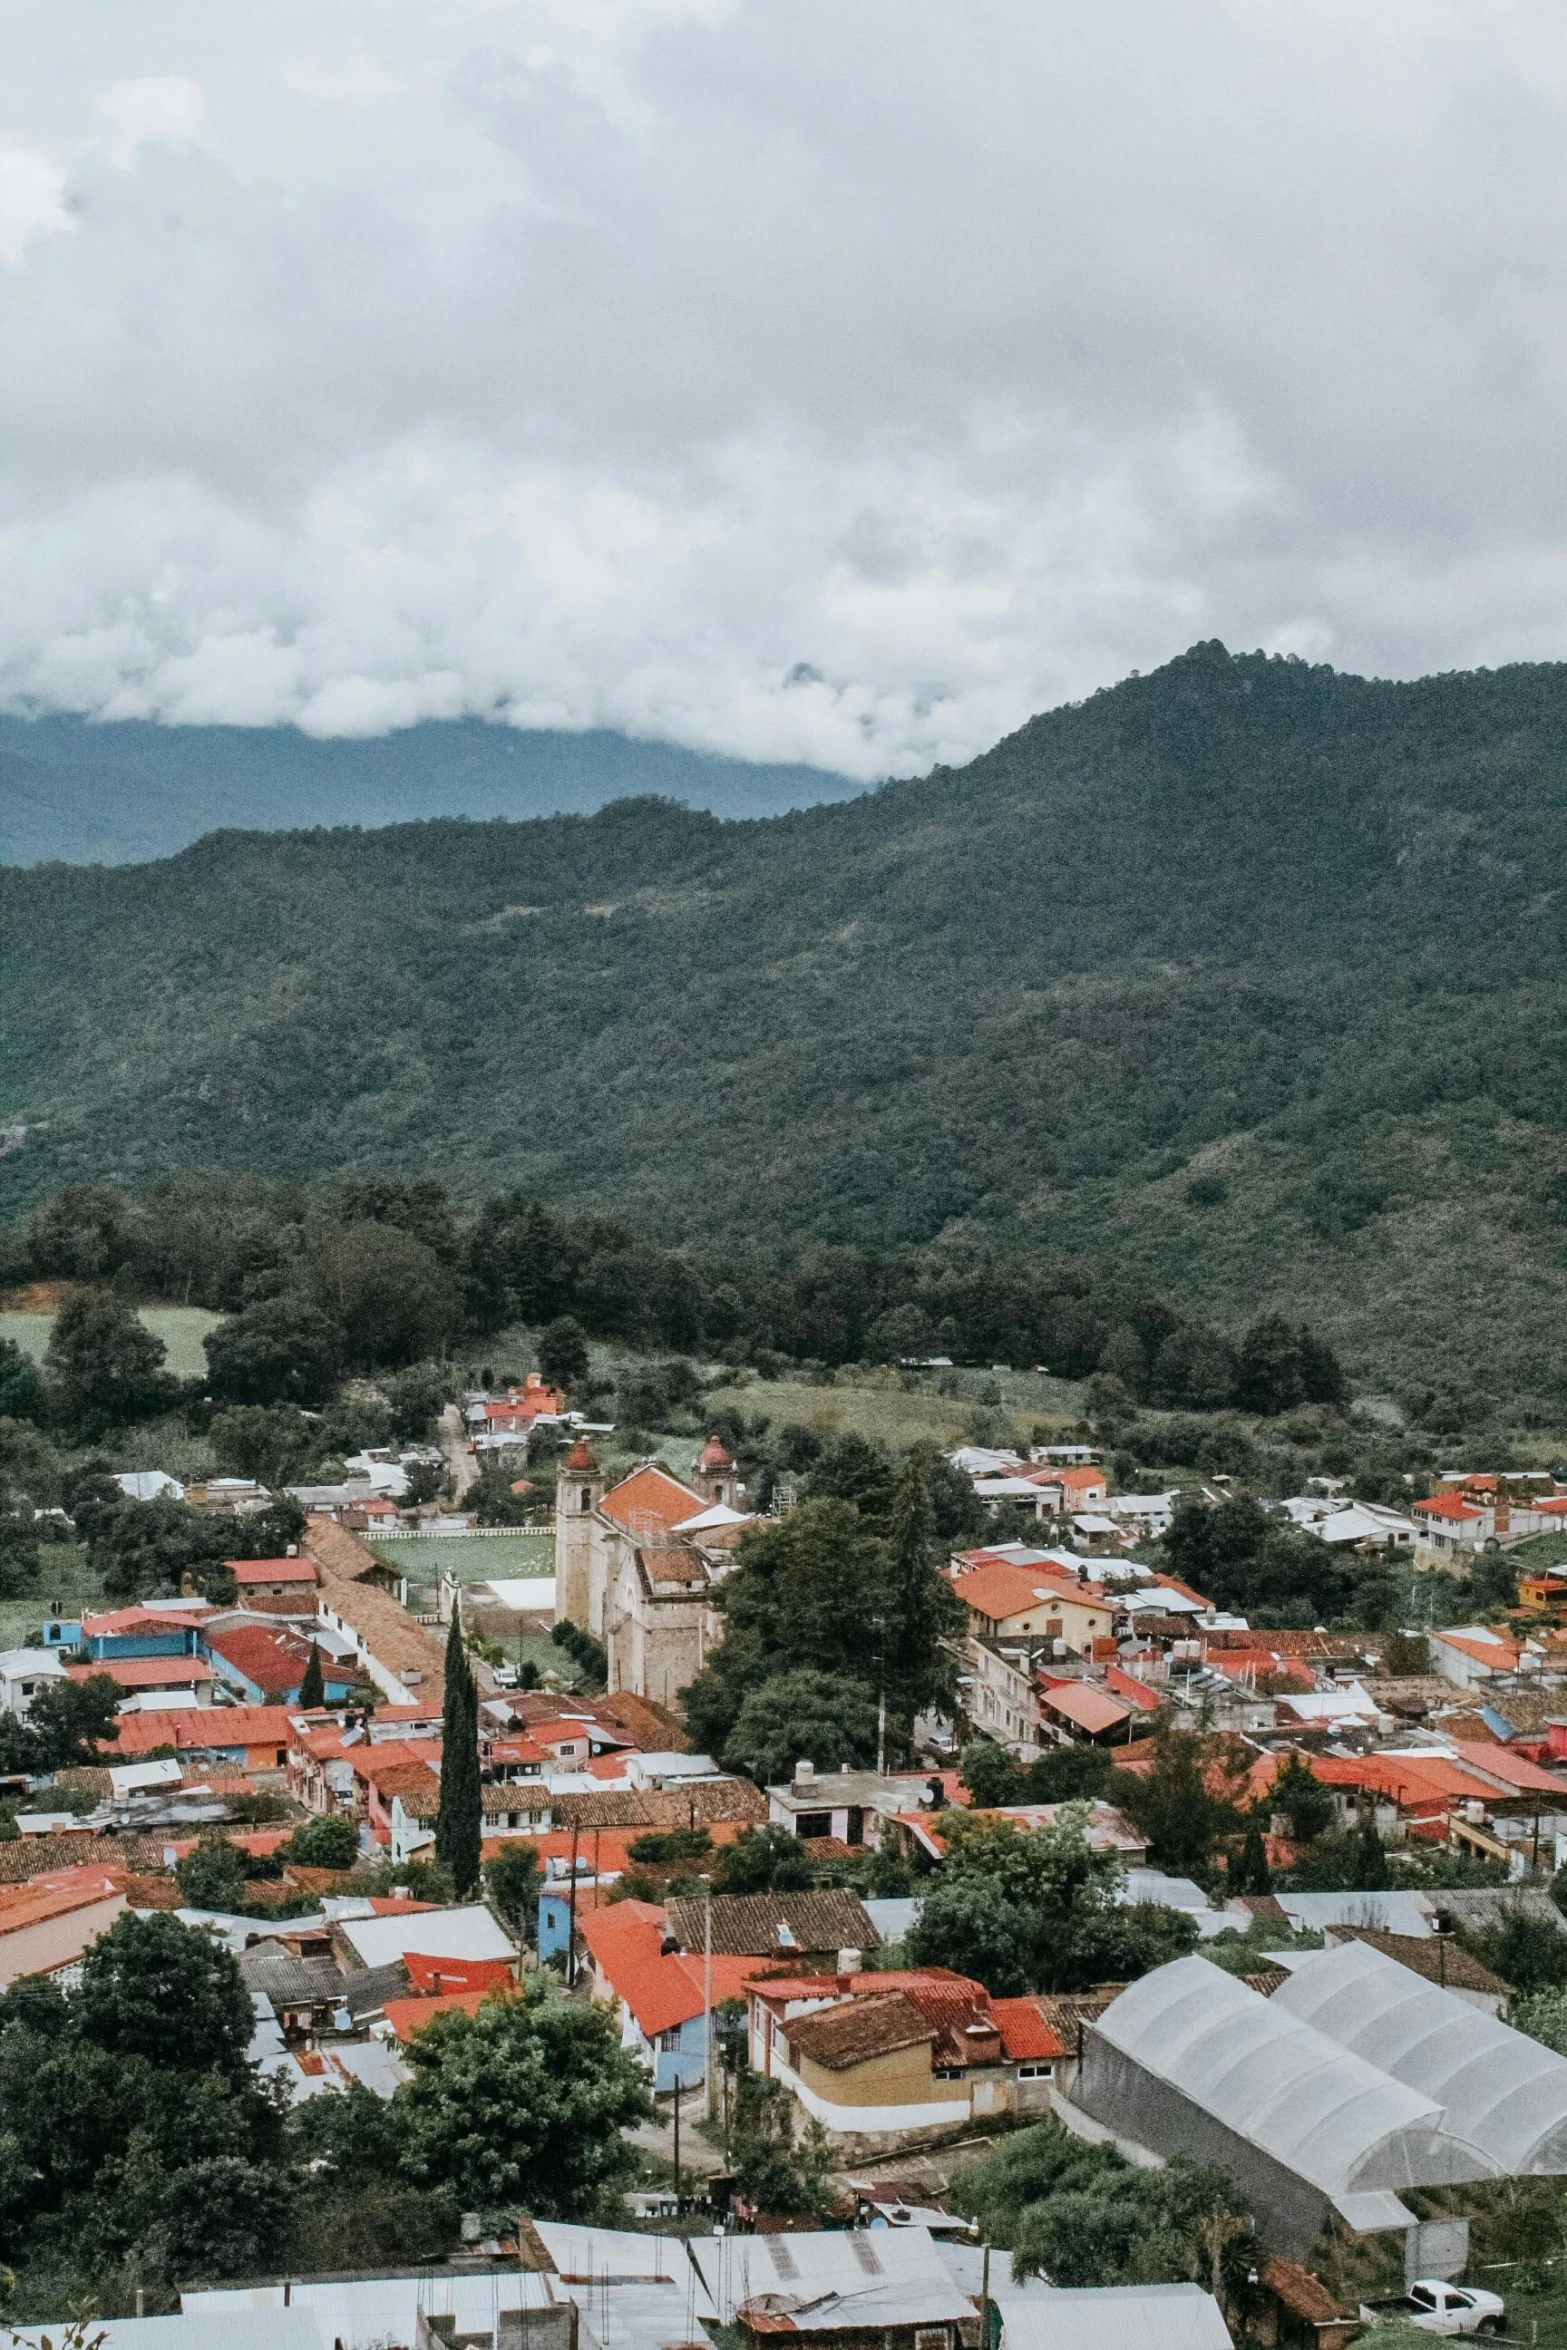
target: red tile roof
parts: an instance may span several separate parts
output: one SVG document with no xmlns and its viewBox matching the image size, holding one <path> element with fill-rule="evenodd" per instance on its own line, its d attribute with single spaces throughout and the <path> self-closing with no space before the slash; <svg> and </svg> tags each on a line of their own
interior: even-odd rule
<svg viewBox="0 0 1567 2350">
<path fill-rule="evenodd" d="M 111 1658 L 66 1666 L 66 1672 L 71 1679 L 81 1681 L 96 1677 L 108 1677 L 125 1690 L 195 1686 L 213 1681 L 213 1670 L 204 1660 L 194 1657 L 159 1656 L 143 1658 Z"/>
<path fill-rule="evenodd" d="M 474 2015 L 486 1999 L 497 1995 L 493 1989 L 477 1989 L 415 1998 L 387 2000 L 384 2004 L 383 2012 L 397 2040 L 406 2044 L 437 2014 L 454 2011 Z"/>
<path fill-rule="evenodd" d="M 250 1584 L 287 1582 L 313 1586 L 318 1582 L 318 1570 L 310 1558 L 296 1556 L 261 1560 L 230 1560 L 225 1562 L 233 1573 L 237 1584 L 242 1588 Z"/>
<path fill-rule="evenodd" d="M 1089 1682 L 1065 1682 L 1043 1690 L 1039 1702 L 1044 1709 L 1077 1726 L 1090 1735 L 1096 1735 L 1123 1725 L 1131 1718 L 1132 1708 L 1126 1701 Z"/>
<path fill-rule="evenodd" d="M 284 1707 L 250 1706 L 205 1706 L 162 1710 L 118 1716 L 119 1737 L 106 1752 L 110 1762 L 145 1753 L 159 1746 L 173 1745 L 180 1753 L 274 1747 L 284 1753 L 293 1740 L 290 1715 Z"/>
<path fill-rule="evenodd" d="M 1010 2060 L 1021 2061 L 1051 2060 L 1065 2053 L 1061 2040 L 1045 2017 L 1037 1999 L 1024 1997 L 990 1999 L 990 2010 L 1000 2028 L 1005 2053 Z"/>
<path fill-rule="evenodd" d="M 629 1899 L 594 1909 L 578 1923 L 597 1966 L 648 2039 L 704 2013 L 704 1955 L 662 1954 L 667 1915 L 661 1905 Z M 739 1994 L 774 1962 L 766 1958 L 713 1955 L 710 1963 L 713 2004 Z"/>
<path fill-rule="evenodd" d="M 1065 1580 L 1065 1570 L 1021 1566 L 998 1560 L 977 1565 L 955 1578 L 953 1588 L 963 1604 L 996 1623 L 1022 1616 L 1041 1618 L 1064 1603 L 1104 1608 L 1108 1603 L 1103 1587 Z"/>
<path fill-rule="evenodd" d="M 1107 1665 L 1105 1679 L 1107 1688 L 1124 1699 L 1136 1709 L 1149 1712 L 1157 1710 L 1163 1699 L 1156 1690 L 1115 1664 Z"/>
<path fill-rule="evenodd" d="M 1499 1744 L 1454 1739 L 1452 1743 L 1459 1761 L 1523 1791 L 1553 1792 L 1559 1797 L 1567 1798 L 1567 1774 L 1550 1771 Z"/>
<path fill-rule="evenodd" d="M 1415 1502 L 1412 1507 L 1412 1514 L 1417 1517 L 1433 1517 L 1455 1522 L 1475 1520 L 1485 1513 L 1466 1504 L 1455 1494 L 1443 1493 Z"/>
<path fill-rule="evenodd" d="M 283 1697 L 299 1688 L 309 1656 L 309 1644 L 294 1634 L 254 1626 L 238 1625 L 206 1634 L 207 1649 L 223 1657 L 254 1686 L 268 1695 Z"/>
<path fill-rule="evenodd" d="M 638 1469 L 605 1494 L 600 1506 L 605 1514 L 634 1535 L 666 1533 L 708 1507 L 703 1497 L 684 1486 L 659 1467 L 649 1464 Z"/>
</svg>

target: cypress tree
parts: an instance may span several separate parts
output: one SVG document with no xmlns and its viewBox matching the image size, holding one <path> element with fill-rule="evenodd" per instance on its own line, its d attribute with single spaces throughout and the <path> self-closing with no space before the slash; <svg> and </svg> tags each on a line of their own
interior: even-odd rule
<svg viewBox="0 0 1567 2350">
<path fill-rule="evenodd" d="M 442 1761 L 436 1835 L 437 1858 L 449 1869 L 459 1896 L 471 1893 L 479 1881 L 482 1843 L 482 1799 L 477 1737 L 477 1695 L 462 1638 L 460 1608 L 455 1595 L 446 1653 Z"/>
<path fill-rule="evenodd" d="M 313 1709 L 322 1707 L 325 1702 L 324 1678 L 317 1644 L 313 1640 L 301 1684 L 298 1702 L 302 1709 Z"/>
</svg>

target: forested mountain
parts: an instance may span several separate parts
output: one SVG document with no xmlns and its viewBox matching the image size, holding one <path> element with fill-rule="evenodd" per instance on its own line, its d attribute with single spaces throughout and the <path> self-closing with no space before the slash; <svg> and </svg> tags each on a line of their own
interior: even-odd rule
<svg viewBox="0 0 1567 2350">
<path fill-rule="evenodd" d="M 168 1166 L 437 1172 L 464 1196 L 517 1185 L 562 1203 L 614 1204 L 651 1232 L 774 1247 L 816 1236 L 886 1246 L 974 1238 L 1064 1256 L 1098 1253 L 1232 1327 L 1275 1304 L 1334 1337 L 1362 1377 L 1481 1385 L 1549 1407 L 1563 1394 L 1567 809 L 1567 666 L 1534 666 L 1388 685 L 1206 644 L 1148 676 L 1038 718 L 968 767 L 764 821 L 733 823 L 646 798 L 589 817 L 211 837 L 164 863 L 106 871 L 58 868 L 0 874 L 7 972 L 0 1107 L 26 1134 L 0 1165 L 11 1210 L 87 1174 L 136 1181 Z"/>
<path fill-rule="evenodd" d="M 525 730 L 475 719 L 424 723 L 380 738 L 316 740 L 288 726 L 243 727 L 0 715 L 0 865 L 47 861 L 121 863 L 168 856 L 221 826 L 274 830 L 324 822 L 373 826 L 443 816 L 525 818 L 553 812 L 588 812 L 630 794 L 664 794 L 732 818 L 770 815 L 800 805 L 852 796 L 859 787 L 839 775 L 797 765 L 761 764 L 709 755 L 606 731 Z"/>
</svg>

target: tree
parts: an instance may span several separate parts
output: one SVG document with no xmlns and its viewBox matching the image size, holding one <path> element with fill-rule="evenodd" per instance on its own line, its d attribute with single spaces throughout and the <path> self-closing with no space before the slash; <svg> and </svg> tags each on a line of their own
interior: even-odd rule
<svg viewBox="0 0 1567 2350">
<path fill-rule="evenodd" d="M 426 1460 L 415 1460 L 407 1463 L 404 1470 L 405 1484 L 404 1500 L 409 1507 L 416 1507 L 434 1501 L 439 1494 L 446 1479 L 447 1472 L 444 1463 Z"/>
<path fill-rule="evenodd" d="M 1024 1801 L 1027 1779 L 1024 1767 L 1004 1748 L 991 1739 L 981 1737 L 963 1748 L 960 1760 L 960 1774 L 976 1806 L 985 1809 Z"/>
<path fill-rule="evenodd" d="M 536 1934 L 540 1879 L 537 1860 L 531 1844 L 521 1839 L 506 1842 L 498 1853 L 483 1866 L 484 1887 L 492 1908 L 522 1941 L 532 1941 Z"/>
<path fill-rule="evenodd" d="M 447 1642 L 439 1803 L 436 1832 L 436 1857 L 450 1871 L 459 1896 L 466 1897 L 479 1882 L 482 1844 L 482 1791 L 477 1739 L 477 1695 L 463 1642 L 460 1605 L 454 1604 Z"/>
<path fill-rule="evenodd" d="M 302 1678 L 297 1703 L 302 1710 L 320 1709 L 325 1704 L 325 1684 L 318 1644 L 312 1639 L 309 1655 Z"/>
<path fill-rule="evenodd" d="M 307 1820 L 295 1829 L 286 1848 L 286 1859 L 307 1867 L 338 1870 L 351 1870 L 359 1855 L 359 1837 L 355 1821 L 347 1815 L 335 1814 Z"/>
<path fill-rule="evenodd" d="M 101 1747 L 118 1739 L 118 1708 L 123 1692 L 108 1674 L 93 1674 L 84 1681 L 61 1680 L 44 1683 L 32 1701 L 26 1724 L 40 1770 L 53 1771 L 102 1763 Z"/>
<path fill-rule="evenodd" d="M 522 1997 L 484 2002 L 474 2016 L 451 2010 L 436 2017 L 413 2039 L 406 2056 L 412 2075 L 395 2099 L 405 2131 L 404 2164 L 411 2177 L 431 2185 L 449 2185 L 464 2208 L 511 2215 L 520 2208 L 548 2218 L 588 2221 L 612 2214 L 640 2159 L 621 2131 L 652 2116 L 652 2104 L 640 2066 L 619 2044 L 618 2027 L 606 2009 L 569 2000 L 546 1970 L 537 1970 Z"/>
<path fill-rule="evenodd" d="M 851 1503 L 866 1520 L 879 1528 L 890 1517 L 898 1487 L 898 1474 L 889 1448 L 847 1429 L 830 1438 L 809 1473 L 806 1490 L 810 1498 Z"/>
<path fill-rule="evenodd" d="M 754 2209 L 769 2216 L 823 2218 L 831 2211 L 833 2156 L 820 2123 L 812 2122 L 797 2141 L 792 2104 L 780 2081 L 744 2068 L 739 2072 L 731 2134 L 731 2158 L 739 2193 Z"/>
<path fill-rule="evenodd" d="M 737 1545 L 735 1569 L 714 1594 L 726 1620 L 725 1638 L 685 1694 L 688 1730 L 697 1749 L 722 1755 L 748 1691 L 772 1678 L 801 1668 L 856 1679 L 875 1694 L 879 1671 L 866 1625 L 875 1618 L 891 1621 L 887 1546 L 866 1528 L 856 1507 L 840 1499 L 818 1498 L 805 1501 L 780 1523 L 745 1532 Z M 899 1736 L 908 1724 L 894 1721 Z"/>
<path fill-rule="evenodd" d="M 250 1998 L 234 1958 L 205 1932 L 187 1927 L 168 1912 L 126 1913 L 87 1950 L 71 2010 L 82 2037 L 114 2056 L 141 2056 L 161 2067 L 190 2071 L 212 2070 L 237 2080 L 255 2024 Z"/>
<path fill-rule="evenodd" d="M 580 1324 L 571 1316 L 561 1316 L 551 1321 L 541 1333 L 537 1349 L 539 1373 L 547 1385 L 569 1395 L 580 1389 L 588 1377 L 590 1361 L 586 1336 Z"/>
<path fill-rule="evenodd" d="M 809 1858 L 801 1842 L 790 1830 L 774 1822 L 759 1827 L 745 1829 L 732 1843 L 721 1847 L 713 1880 L 714 1891 L 723 1895 L 807 1890 L 812 1881 Z"/>
<path fill-rule="evenodd" d="M 319 1408 L 329 1397 L 342 1371 L 343 1343 L 339 1328 L 320 1308 L 301 1298 L 287 1294 L 248 1306 L 210 1332 L 204 1342 L 211 1394 L 218 1400 L 239 1405 L 291 1404 L 305 1408 Z"/>
<path fill-rule="evenodd" d="M 62 1306 L 52 1329 L 44 1361 L 54 1404 L 64 1421 L 94 1434 L 152 1416 L 169 1408 L 177 1398 L 177 1385 L 163 1369 L 165 1347 L 132 1310 L 110 1291 L 85 1289 L 74 1292 Z"/>
<path fill-rule="evenodd" d="M 1386 1857 L 1377 1829 L 1373 1812 L 1368 1808 L 1363 1815 L 1355 1838 L 1354 1871 L 1354 1890 L 1380 1890 L 1388 1887 L 1389 1879 Z"/>
<path fill-rule="evenodd" d="M 0 1419 L 33 1420 L 41 1416 L 43 1405 L 43 1390 L 40 1375 L 32 1360 L 9 1338 L 0 1338 Z"/>
<path fill-rule="evenodd" d="M 1260 1824 L 1254 1820 L 1248 1825 L 1239 1854 L 1233 1857 L 1229 1878 L 1229 1890 L 1232 1895 L 1266 1895 L 1272 1891 L 1272 1879 L 1267 1860 L 1265 1841 Z"/>
<path fill-rule="evenodd" d="M 223 1472 L 253 1479 L 269 1489 L 297 1481 L 320 1448 L 312 1426 L 296 1406 L 282 1405 L 236 1405 L 214 1415 L 208 1435 L 218 1463 Z"/>
<path fill-rule="evenodd" d="M 1336 1815 L 1332 1791 L 1312 1774 L 1308 1762 L 1292 1751 L 1277 1771 L 1267 1797 L 1268 1809 L 1287 1818 L 1291 1840 L 1298 1845 L 1309 1844 L 1328 1831 Z"/>
<path fill-rule="evenodd" d="M 950 1812 L 944 1816 L 946 1859 L 906 1943 L 911 1964 L 945 1966 L 984 1982 L 995 1995 L 1082 1988 L 1096 1981 L 1130 1978 L 1193 1948 L 1197 1932 L 1191 1919 L 1154 1904 L 1118 1905 L 1123 1873 L 1114 1855 L 1091 1849 L 1083 1832 L 1083 1815 L 1068 1808 L 1054 1826 L 1023 1833 L 1012 1822 Z"/>
<path fill-rule="evenodd" d="M 233 1845 L 220 1833 L 202 1834 L 193 1850 L 176 1863 L 175 1876 L 186 1906 L 201 1910 L 230 1914 L 241 1907 L 245 1898 L 245 1870 L 243 1860 Z"/>
<path fill-rule="evenodd" d="M 889 1710 L 895 1720 L 910 1721 L 921 1712 L 934 1711 L 950 1719 L 957 1710 L 955 1648 L 963 1633 L 964 1611 L 948 1577 L 941 1571 L 942 1551 L 936 1533 L 929 1465 L 921 1453 L 907 1455 L 894 1490 L 887 1526 L 889 1562 L 884 1671 Z"/>
<path fill-rule="evenodd" d="M 1153 1762 L 1144 1776 L 1119 1775 L 1116 1791 L 1119 1802 L 1150 1840 L 1150 1859 L 1175 1873 L 1207 1875 L 1216 1845 L 1238 1827 L 1237 1801 L 1244 1790 L 1247 1766 L 1245 1751 L 1192 1731 L 1164 1730 L 1156 1736 Z"/>
<path fill-rule="evenodd" d="M 426 1242 L 398 1225 L 375 1220 L 326 1227 L 312 1251 L 318 1300 L 343 1333 L 347 1359 L 361 1367 L 408 1363 L 438 1351 L 459 1317 L 459 1299 L 453 1274 Z"/>
<path fill-rule="evenodd" d="M 873 1764 L 877 1749 L 877 1707 L 863 1683 L 807 1668 L 776 1676 L 747 1692 L 722 1754 L 725 1768 L 745 1774 L 764 1786 L 789 1780 L 796 1760 L 814 1760 L 824 1769 L 857 1768 Z"/>
</svg>

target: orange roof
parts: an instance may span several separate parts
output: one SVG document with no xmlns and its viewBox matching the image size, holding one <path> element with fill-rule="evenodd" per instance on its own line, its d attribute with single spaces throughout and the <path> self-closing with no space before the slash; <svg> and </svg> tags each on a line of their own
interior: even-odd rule
<svg viewBox="0 0 1567 2350">
<path fill-rule="evenodd" d="M 1016 1616 L 1042 1614 L 1065 1601 L 1077 1605 L 1107 1605 L 1103 1587 L 1064 1582 L 1058 1569 L 1053 1577 L 1048 1569 L 1017 1566 L 1008 1561 L 991 1561 L 972 1568 L 955 1579 L 953 1587 L 963 1604 L 996 1623 Z"/>
<path fill-rule="evenodd" d="M 35 1881 L 0 1889 L 0 1935 L 23 1930 L 122 1894 L 122 1880 L 115 1874 L 101 1871 L 80 1872 L 88 1881 L 71 1885 L 49 1884 L 41 1888 Z"/>
<path fill-rule="evenodd" d="M 178 1752 L 202 1752 L 254 1747 L 288 1748 L 293 1736 L 288 1710 L 282 1707 L 204 1706 L 119 1715 L 117 1723 L 119 1735 L 111 1751 L 111 1760 L 144 1753 L 162 1745 L 173 1745 Z"/>
<path fill-rule="evenodd" d="M 1412 1506 L 1412 1514 L 1416 1516 L 1436 1517 L 1452 1521 L 1468 1521 L 1481 1517 L 1484 1513 L 1468 1505 L 1455 1494 L 1442 1493 L 1417 1501 Z"/>
<path fill-rule="evenodd" d="M 123 1689 L 193 1686 L 212 1681 L 214 1676 L 211 1666 L 196 1657 L 155 1656 L 143 1658 L 112 1658 L 66 1666 L 67 1677 L 80 1681 L 107 1676 Z"/>
<path fill-rule="evenodd" d="M 1522 1790 L 1555 1792 L 1558 1796 L 1567 1795 L 1567 1775 L 1549 1771 L 1497 1744 L 1455 1739 L 1452 1744 L 1460 1761 Z"/>
<path fill-rule="evenodd" d="M 646 1530 L 665 1533 L 707 1508 L 703 1497 L 691 1491 L 658 1466 L 648 1464 L 635 1471 L 607 1493 L 600 1505 L 605 1514 L 634 1535 Z"/>
<path fill-rule="evenodd" d="M 1211 1600 L 1188 1584 L 1172 1576 L 1159 1574 L 1154 1577 L 1154 1587 L 1169 1590 L 1194 1602 L 1206 1609 L 1212 1606 Z"/>
<path fill-rule="evenodd" d="M 403 1953 L 403 1963 L 417 1989 L 422 1993 L 432 1994 L 461 1991 L 481 1992 L 516 1983 L 516 1963 L 499 1958 L 462 1960 L 411 1952 Z"/>
<path fill-rule="evenodd" d="M 630 1900 L 595 1908 L 584 1918 L 579 1914 L 579 1927 L 598 1967 L 648 2038 L 674 2028 L 704 2013 L 704 1967 L 710 1965 L 713 2003 L 739 1995 L 754 1978 L 775 1963 L 767 1958 L 691 1955 L 661 1952 L 668 1916 L 660 1904 Z"/>
<path fill-rule="evenodd" d="M 1107 1490 L 1107 1481 L 1104 1470 L 1089 1466 L 1065 1466 L 1047 1471 L 1049 1481 L 1059 1484 L 1065 1490 Z"/>
<path fill-rule="evenodd" d="M 1478 1640 L 1456 1632 L 1443 1630 L 1429 1635 L 1433 1640 L 1499 1672 L 1516 1671 L 1520 1652 L 1513 1643 L 1503 1640 L 1494 1641 Z"/>
<path fill-rule="evenodd" d="M 1315 1755 L 1305 1758 L 1312 1773 L 1321 1783 L 1380 1792 L 1402 1809 L 1446 1805 L 1462 1800 L 1494 1800 L 1497 1790 L 1437 1750 L 1415 1756 L 1373 1753 L 1362 1757 Z"/>
<path fill-rule="evenodd" d="M 138 1605 L 97 1614 L 85 1614 L 82 1619 L 83 1638 L 133 1631 L 147 1632 L 163 1628 L 189 1629 L 211 1612 L 197 1602 L 183 1610 L 177 1600 L 159 1604 L 154 1612 Z"/>
<path fill-rule="evenodd" d="M 1004 2052 L 1013 2061 L 1050 2060 L 1065 2053 L 1058 2036 L 1047 2022 L 1036 1998 L 991 1998 L 990 2009 L 1001 2032 Z"/>
<path fill-rule="evenodd" d="M 296 1556 L 261 1560 L 225 1560 L 240 1587 L 265 1582 L 290 1582 L 314 1586 L 318 1580 L 318 1572 L 313 1561 L 305 1557 Z"/>
<path fill-rule="evenodd" d="M 437 2014 L 455 2010 L 474 2015 L 486 1999 L 497 1996 L 493 1988 L 483 1988 L 414 1998 L 389 2000 L 384 2003 L 383 2012 L 398 2041 L 405 2044 Z"/>
<path fill-rule="evenodd" d="M 205 1635 L 208 1649 L 229 1662 L 257 1689 L 285 1698 L 300 1687 L 308 1658 L 308 1646 L 298 1635 L 251 1625 L 233 1625 Z"/>
<path fill-rule="evenodd" d="M 1132 1710 L 1126 1702 L 1094 1684 L 1083 1682 L 1064 1682 L 1043 1690 L 1039 1698 L 1042 1706 L 1092 1735 L 1120 1726 L 1130 1719 Z"/>
</svg>

